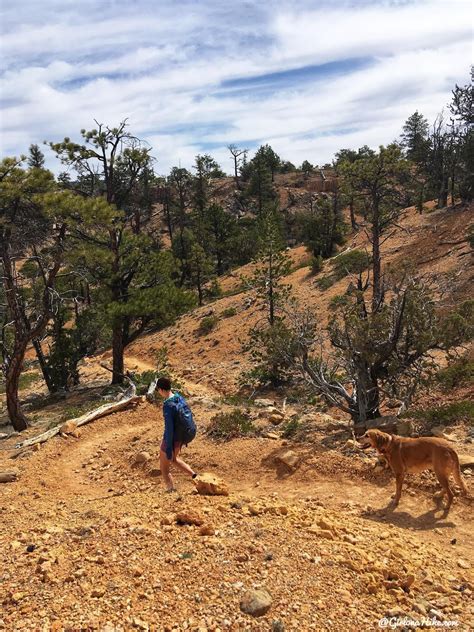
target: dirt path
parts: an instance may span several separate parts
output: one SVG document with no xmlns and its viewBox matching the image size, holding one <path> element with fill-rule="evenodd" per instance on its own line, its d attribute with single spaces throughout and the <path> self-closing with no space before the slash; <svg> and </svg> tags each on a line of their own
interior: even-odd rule
<svg viewBox="0 0 474 632">
<path fill-rule="evenodd" d="M 218 446 L 201 435 L 187 450 L 185 456 L 199 471 L 212 471 L 228 480 L 232 493 L 229 499 L 195 496 L 191 482 L 177 474 L 180 496 L 163 494 L 161 479 L 154 475 L 162 430 L 161 411 L 155 406 L 143 404 L 135 410 L 117 413 L 83 428 L 80 438 L 56 438 L 17 464 L 23 473 L 19 482 L 0 489 L 0 560 L 3 594 L 0 630 L 53 630 L 80 629 L 108 631 L 108 622 L 116 630 L 243 630 L 268 632 L 274 620 L 281 620 L 287 630 L 372 630 L 380 617 L 392 612 L 415 614 L 417 608 L 436 611 L 441 617 L 469 622 L 469 570 L 458 567 L 472 559 L 470 524 L 473 509 L 459 501 L 446 519 L 435 520 L 431 500 L 424 492 L 403 495 L 400 509 L 390 514 L 381 512 L 394 488 L 391 480 L 378 484 L 332 472 L 333 461 L 338 468 L 342 457 L 331 450 L 308 455 L 308 446 L 290 445 L 303 458 L 297 471 L 283 473 L 273 461 L 277 451 L 289 448 L 269 439 L 238 439 Z M 266 586 L 274 599 L 270 615 L 254 620 L 238 610 L 244 589 Z M 213 536 L 200 536 L 197 527 L 177 527 L 174 523 L 175 512 L 191 510 L 203 515 Z M 415 567 L 416 585 L 413 591 L 383 588 L 385 574 L 403 579 Z M 133 456 L 145 449 L 153 456 L 145 468 L 132 467 Z M 328 527 L 322 540 L 318 523 Z"/>
</svg>

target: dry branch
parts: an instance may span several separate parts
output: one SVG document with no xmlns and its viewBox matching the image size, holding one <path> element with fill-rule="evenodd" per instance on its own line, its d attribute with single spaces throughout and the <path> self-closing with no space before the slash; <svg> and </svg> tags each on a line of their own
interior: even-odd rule
<svg viewBox="0 0 474 632">
<path fill-rule="evenodd" d="M 61 432 L 65 424 L 70 424 L 77 428 L 107 415 L 124 409 L 131 405 L 135 405 L 141 400 L 141 396 L 136 396 L 136 385 L 130 380 L 130 386 L 119 401 L 113 403 L 105 404 L 96 409 L 85 414 L 80 417 L 72 419 L 49 430 L 37 436 L 26 440 L 14 446 L 19 449 L 31 446 L 35 444 L 42 443 Z"/>
</svg>

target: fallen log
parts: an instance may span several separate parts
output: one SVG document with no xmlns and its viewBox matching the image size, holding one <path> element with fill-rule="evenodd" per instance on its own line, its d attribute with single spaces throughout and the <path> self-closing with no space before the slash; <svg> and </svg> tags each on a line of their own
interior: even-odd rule
<svg viewBox="0 0 474 632">
<path fill-rule="evenodd" d="M 17 472 L 9 471 L 5 472 L 0 472 L 0 483 L 6 483 L 13 482 L 17 480 L 18 476 Z"/>
<path fill-rule="evenodd" d="M 19 449 L 31 446 L 39 443 L 43 443 L 54 436 L 62 432 L 62 429 L 65 424 L 73 425 L 77 428 L 105 416 L 124 409 L 132 405 L 136 405 L 142 398 L 136 395 L 136 386 L 130 379 L 130 386 L 119 401 L 112 403 L 103 405 L 98 408 L 83 415 L 58 425 L 43 433 L 15 445 L 15 448 Z"/>
</svg>

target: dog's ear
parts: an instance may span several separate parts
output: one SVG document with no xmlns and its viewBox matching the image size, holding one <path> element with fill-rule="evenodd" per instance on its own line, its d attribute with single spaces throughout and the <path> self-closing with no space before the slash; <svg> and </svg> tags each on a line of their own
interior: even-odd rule
<svg viewBox="0 0 474 632">
<path fill-rule="evenodd" d="M 376 447 L 381 450 L 385 448 L 389 443 L 391 438 L 390 435 L 380 431 L 376 431 L 375 436 Z"/>
</svg>

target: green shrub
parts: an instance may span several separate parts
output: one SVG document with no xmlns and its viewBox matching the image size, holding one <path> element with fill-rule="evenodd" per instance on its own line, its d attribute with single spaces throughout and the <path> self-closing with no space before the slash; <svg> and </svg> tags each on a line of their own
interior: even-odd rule
<svg viewBox="0 0 474 632">
<path fill-rule="evenodd" d="M 227 318 L 235 316 L 237 313 L 237 312 L 236 308 L 232 307 L 231 307 L 224 309 L 221 315 L 223 318 Z"/>
<path fill-rule="evenodd" d="M 234 406 L 249 406 L 250 402 L 249 398 L 245 395 L 238 393 L 234 393 L 236 394 L 224 395 L 221 399 L 221 403 Z"/>
<path fill-rule="evenodd" d="M 36 372 L 30 372 L 26 373 L 22 373 L 19 379 L 19 390 L 23 390 L 28 388 L 35 382 L 39 379 L 40 375 Z"/>
<path fill-rule="evenodd" d="M 317 255 L 312 257 L 310 262 L 312 274 L 316 274 L 320 272 L 323 268 L 323 258 L 321 255 Z"/>
<path fill-rule="evenodd" d="M 474 422 L 474 401 L 468 400 L 463 400 L 440 406 L 425 410 L 409 411 L 404 416 L 427 420 L 431 425 L 448 425 L 452 423 L 461 421 Z"/>
<path fill-rule="evenodd" d="M 81 404 L 68 406 L 62 410 L 59 423 L 63 423 L 66 421 L 80 417 L 104 404 L 104 402 L 101 398 L 96 400 L 90 400 Z M 55 421 L 52 425 L 56 425 Z"/>
<path fill-rule="evenodd" d="M 474 379 L 474 361 L 465 356 L 457 359 L 445 368 L 438 371 L 436 378 L 443 387 L 448 390 L 461 385 L 473 383 Z"/>
<path fill-rule="evenodd" d="M 223 292 L 221 287 L 217 279 L 213 279 L 208 285 L 205 289 L 204 293 L 206 297 L 211 299 L 218 298 L 222 297 Z"/>
<path fill-rule="evenodd" d="M 325 276 L 318 280 L 317 282 L 317 286 L 318 286 L 320 290 L 324 291 L 328 289 L 334 284 L 335 280 L 334 276 L 330 275 L 331 276 Z"/>
<path fill-rule="evenodd" d="M 251 435 L 255 432 L 255 429 L 249 415 L 238 409 L 235 409 L 230 412 L 220 413 L 214 416 L 211 420 L 206 432 L 207 435 L 217 440 L 230 440 L 234 438 Z"/>
<path fill-rule="evenodd" d="M 275 386 L 291 382 L 295 376 L 291 358 L 296 354 L 296 341 L 292 331 L 283 320 L 277 319 L 273 325 L 265 325 L 262 329 L 254 328 L 251 332 L 248 340 L 243 349 L 249 353 L 252 361 L 252 369 L 242 372 L 239 378 L 239 384 L 243 387 L 257 387 L 271 384 Z"/>
<path fill-rule="evenodd" d="M 215 327 L 218 321 L 218 316 L 214 315 L 210 315 L 202 318 L 199 324 L 198 331 L 200 335 L 205 335 L 211 332 Z"/>
<path fill-rule="evenodd" d="M 293 437 L 301 427 L 301 421 L 296 417 L 294 417 L 291 419 L 282 426 L 282 431 L 281 436 L 286 439 L 289 439 Z"/>
<path fill-rule="evenodd" d="M 358 274 L 367 269 L 369 263 L 368 254 L 364 251 L 355 249 L 337 256 L 334 260 L 334 272 L 337 279 L 338 280 L 343 278 L 349 274 Z"/>
</svg>

